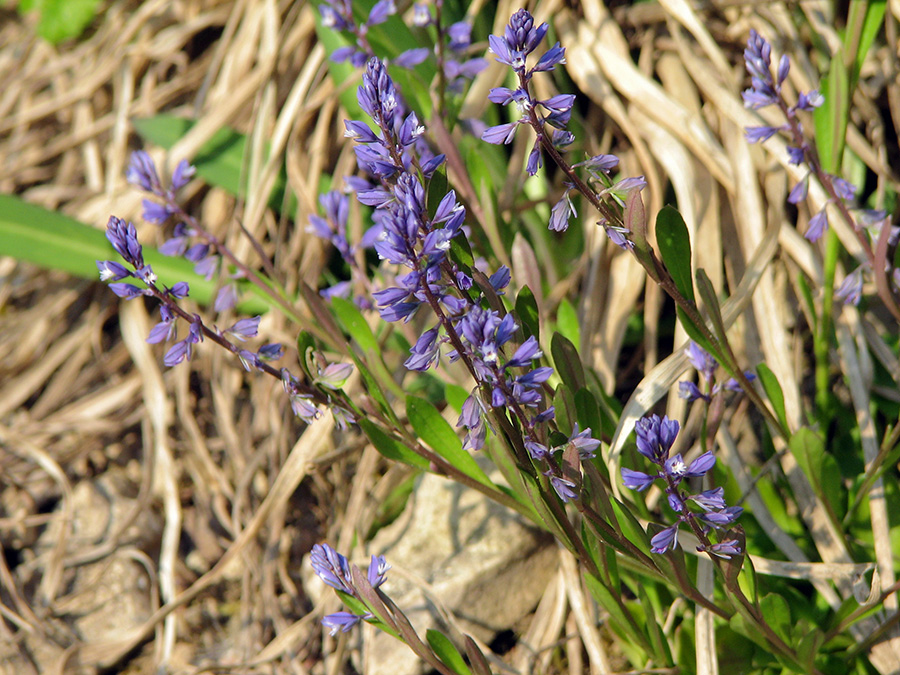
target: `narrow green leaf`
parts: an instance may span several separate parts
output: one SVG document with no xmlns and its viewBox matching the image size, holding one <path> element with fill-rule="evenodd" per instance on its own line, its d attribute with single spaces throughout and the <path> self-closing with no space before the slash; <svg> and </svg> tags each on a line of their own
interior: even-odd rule
<svg viewBox="0 0 900 675">
<path fill-rule="evenodd" d="M 750 556 L 744 556 L 744 561 L 737 574 L 737 580 L 741 591 L 755 606 L 758 602 L 758 593 L 759 585 L 755 570 Z M 734 576 L 735 566 L 727 565 L 725 571 L 730 581 Z"/>
<path fill-rule="evenodd" d="M 834 457 L 826 452 L 823 438 L 807 427 L 802 427 L 793 434 L 789 442 L 789 448 L 810 482 L 817 496 L 821 500 L 833 522 L 838 523 L 845 507 L 841 475 Z"/>
<path fill-rule="evenodd" d="M 333 311 L 340 325 L 358 344 L 364 353 L 378 353 L 378 343 L 372 330 L 359 310 L 352 302 L 344 298 L 335 297 L 330 300 Z"/>
<path fill-rule="evenodd" d="M 465 268 L 471 268 L 474 264 L 474 256 L 469 242 L 465 235 L 461 233 L 452 239 L 450 243 L 450 255 L 452 260 Z"/>
<path fill-rule="evenodd" d="M 117 260 L 119 256 L 113 249 L 102 231 L 64 215 L 24 201 L 14 196 L 0 194 L 0 254 L 37 265 L 45 269 L 59 270 L 87 280 L 99 280 L 96 260 Z M 190 299 L 202 305 L 211 305 L 216 289 L 215 283 L 193 273 L 194 264 L 181 258 L 163 256 L 151 247 L 143 246 L 144 259 L 158 276 L 160 284 L 171 286 L 180 281 L 187 281 L 190 287 Z M 262 297 L 254 293 L 239 304 L 237 309 L 242 313 L 255 314 L 265 313 L 271 307 Z M 244 284 L 241 290 L 249 290 Z"/>
<path fill-rule="evenodd" d="M 553 405 L 555 409 L 555 416 L 559 429 L 567 435 L 570 434 L 577 420 L 577 411 L 574 397 L 572 391 L 565 383 L 561 383 L 556 389 L 553 399 Z"/>
<path fill-rule="evenodd" d="M 522 325 L 526 335 L 533 336 L 540 341 L 540 323 L 538 310 L 535 298 L 532 292 L 528 286 L 523 286 L 520 290 L 516 298 L 515 309 L 517 317 Z"/>
<path fill-rule="evenodd" d="M 460 675 L 471 675 L 471 672 L 459 651 L 447 637 L 438 631 L 433 629 L 426 630 L 426 639 L 429 645 L 440 660 L 453 671 Z"/>
<path fill-rule="evenodd" d="M 586 386 L 584 367 L 575 345 L 565 337 L 557 332 L 551 337 L 551 353 L 557 373 L 561 379 L 571 391 L 576 391 Z"/>
<path fill-rule="evenodd" d="M 644 584 L 637 584 L 638 596 L 645 615 L 645 629 L 648 634 L 655 658 L 658 662 L 673 666 L 672 656 L 668 646 L 668 641 L 665 636 L 659 623 L 655 610 L 654 605 L 647 592 L 647 586 Z"/>
<path fill-rule="evenodd" d="M 851 91 L 855 88 L 862 66 L 875 39 L 884 25 L 883 21 L 887 6 L 886 0 L 869 0 L 865 2 L 851 2 L 848 9 L 847 30 L 847 36 L 844 41 L 848 59 L 855 63 L 851 73 L 850 84 Z M 864 12 L 864 16 L 860 17 L 860 12 Z"/>
<path fill-rule="evenodd" d="M 581 329 L 578 319 L 577 312 L 571 302 L 564 297 L 561 301 L 557 311 L 557 324 L 559 332 L 576 346 L 581 344 Z"/>
<path fill-rule="evenodd" d="M 765 363 L 760 363 L 757 367 L 757 374 L 765 392 L 781 425 L 784 429 L 788 429 L 784 395 L 781 386 L 772 370 Z"/>
<path fill-rule="evenodd" d="M 365 361 L 356 355 L 351 353 L 351 356 L 365 384 L 367 392 L 378 405 L 382 413 L 392 424 L 399 425 L 400 423 L 392 407 L 388 402 L 387 397 L 379 381 L 368 367 Z"/>
<path fill-rule="evenodd" d="M 462 446 L 462 441 L 451 426 L 431 403 L 424 399 L 407 395 L 406 402 L 407 415 L 413 428 L 420 439 L 456 468 L 471 478 L 493 489 L 494 485 L 474 459 Z"/>
<path fill-rule="evenodd" d="M 599 405 L 593 394 L 586 388 L 582 388 L 575 393 L 574 400 L 577 416 L 580 428 L 583 432 L 587 427 L 591 429 L 593 437 L 600 439 L 602 432 L 602 419 Z"/>
<path fill-rule="evenodd" d="M 764 618 L 766 622 L 785 642 L 790 643 L 790 637 L 792 624 L 790 608 L 784 597 L 776 593 L 770 593 L 761 597 L 759 605 Z"/>
<path fill-rule="evenodd" d="M 815 124 L 817 149 L 824 170 L 832 174 L 839 174 L 849 114 L 850 100 L 849 79 L 841 49 L 831 57 L 828 76 L 821 81 L 820 88 L 826 102 L 814 111 L 813 115 Z"/>
<path fill-rule="evenodd" d="M 651 651 L 647 636 L 638 629 L 632 616 L 627 611 L 621 602 L 618 588 L 614 592 L 609 589 L 596 577 L 588 573 L 584 573 L 584 579 L 589 591 L 599 605 L 609 613 L 609 619 L 619 633 L 627 638 L 631 645 L 645 653 Z"/>
<path fill-rule="evenodd" d="M 697 288 L 712 323 L 714 333 L 717 339 L 724 345 L 727 340 L 726 327 L 721 312 L 719 300 L 711 281 L 703 269 L 698 269 L 696 276 Z"/>
<path fill-rule="evenodd" d="M 632 509 L 617 499 L 612 499 L 612 506 L 618 522 L 620 531 L 629 541 L 643 551 L 649 550 L 649 537 L 633 514 Z"/>
<path fill-rule="evenodd" d="M 37 32 L 39 36 L 48 42 L 55 45 L 66 40 L 79 37 L 87 28 L 98 13 L 99 0 L 20 0 L 19 11 L 21 15 L 34 11 L 38 11 L 40 17 L 37 27 Z"/>
<path fill-rule="evenodd" d="M 430 218 L 434 218 L 438 207 L 441 202 L 446 196 L 450 189 L 450 185 L 446 175 L 446 167 L 442 166 L 427 180 L 426 191 L 426 207 Z"/>
<path fill-rule="evenodd" d="M 428 470 L 430 461 L 414 452 L 401 442 L 389 436 L 368 419 L 360 417 L 358 424 L 377 450 L 388 459 L 401 462 L 423 470 Z"/>
<path fill-rule="evenodd" d="M 718 360 L 721 364 L 723 360 L 718 348 L 706 337 L 706 335 L 702 330 L 680 307 L 676 307 L 676 314 L 689 337 L 700 346 Z"/>
<path fill-rule="evenodd" d="M 692 303 L 695 299 L 692 281 L 691 258 L 691 244 L 687 227 L 680 213 L 673 207 L 669 205 L 662 208 L 657 217 L 655 233 L 661 257 L 673 280 L 680 293 Z"/>
</svg>

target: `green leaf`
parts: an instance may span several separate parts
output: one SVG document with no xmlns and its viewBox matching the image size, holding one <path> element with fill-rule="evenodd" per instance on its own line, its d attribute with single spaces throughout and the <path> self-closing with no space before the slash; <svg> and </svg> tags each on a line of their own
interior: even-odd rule
<svg viewBox="0 0 900 675">
<path fill-rule="evenodd" d="M 691 262 L 691 245 L 688 230 L 680 213 L 674 207 L 667 205 L 660 210 L 656 222 L 656 237 L 662 259 L 681 295 L 693 302 L 695 301 L 692 279 Z"/>
<path fill-rule="evenodd" d="M 758 599 L 758 590 L 759 588 L 757 576 L 750 556 L 744 556 L 743 564 L 737 572 L 737 579 L 741 592 L 755 605 Z M 733 578 L 735 570 L 735 566 L 730 565 L 725 568 L 726 574 L 729 581 Z"/>
<path fill-rule="evenodd" d="M 470 394 L 470 391 L 456 384 L 450 383 L 445 383 L 445 396 L 448 404 L 456 411 L 461 413 L 463 404 Z"/>
<path fill-rule="evenodd" d="M 792 624 L 790 608 L 785 598 L 776 593 L 770 593 L 761 597 L 759 605 L 766 623 L 786 642 L 790 644 L 790 637 Z"/>
<path fill-rule="evenodd" d="M 789 442 L 789 448 L 807 477 L 815 492 L 826 508 L 832 521 L 838 523 L 844 510 L 844 494 L 840 472 L 834 457 L 826 452 L 823 438 L 807 427 L 802 427 L 793 434 Z"/>
<path fill-rule="evenodd" d="M 0 254 L 37 265 L 45 269 L 58 270 L 89 280 L 99 280 L 96 260 L 117 260 L 119 257 L 106 238 L 104 232 L 64 215 L 24 201 L 14 196 L 0 194 Z M 143 246 L 143 252 L 146 263 L 151 265 L 161 284 L 171 286 L 180 281 L 189 282 L 190 298 L 201 305 L 211 305 L 216 289 L 215 283 L 193 273 L 194 264 L 181 258 L 163 256 L 149 246 Z M 265 313 L 270 307 L 261 295 L 253 295 L 239 304 L 237 309 L 242 313 L 253 314 Z"/>
<path fill-rule="evenodd" d="M 565 385 L 573 391 L 584 388 L 586 384 L 584 368 L 576 347 L 570 340 L 557 332 L 551 337 L 551 353 L 557 373 Z"/>
<path fill-rule="evenodd" d="M 602 431 L 602 419 L 599 405 L 593 394 L 586 388 L 581 388 L 575 394 L 574 400 L 579 426 L 582 431 L 588 428 L 592 430 L 592 435 L 596 438 L 600 438 Z"/>
<path fill-rule="evenodd" d="M 515 308 L 516 314 L 522 325 L 526 335 L 533 336 L 540 342 L 540 323 L 538 309 L 534 295 L 528 286 L 523 286 L 520 290 L 516 299 Z"/>
<path fill-rule="evenodd" d="M 352 302 L 344 298 L 334 297 L 331 301 L 332 308 L 337 319 L 343 330 L 351 336 L 365 353 L 378 353 L 378 343 L 372 330 L 359 310 Z"/>
<path fill-rule="evenodd" d="M 443 165 L 435 171 L 427 182 L 426 189 L 426 206 L 429 217 L 433 219 L 436 214 L 438 206 L 448 193 L 450 189 L 450 185 L 446 175 L 446 166 Z"/>
<path fill-rule="evenodd" d="M 716 360 L 722 363 L 721 355 L 718 349 L 707 337 L 705 333 L 701 329 L 681 307 L 676 307 L 676 315 L 690 338 L 705 350 L 711 354 Z"/>
<path fill-rule="evenodd" d="M 641 604 L 644 609 L 645 619 L 645 628 L 647 632 L 657 661 L 669 665 L 674 665 L 672 659 L 667 640 L 658 621 L 654 606 L 647 592 L 647 586 L 644 584 L 637 584 L 638 596 Z"/>
<path fill-rule="evenodd" d="M 444 634 L 429 628 L 426 632 L 426 639 L 429 645 L 440 660 L 453 671 L 461 675 L 471 675 L 471 671 L 466 664 L 462 656 L 453 643 Z"/>
<path fill-rule="evenodd" d="M 354 354 L 350 354 L 365 384 L 367 392 L 378 405 L 382 412 L 392 424 L 399 425 L 400 423 L 393 409 L 389 403 L 382 387 L 379 381 L 368 367 L 365 361 Z"/>
<path fill-rule="evenodd" d="M 474 256 L 469 242 L 465 235 L 461 233 L 450 241 L 450 255 L 452 260 L 465 268 L 471 268 L 474 264 Z"/>
<path fill-rule="evenodd" d="M 246 192 L 245 157 L 247 150 L 247 136 L 226 127 L 218 130 L 199 150 L 191 162 L 197 169 L 197 175 L 212 185 L 218 186 L 237 196 L 244 196 Z M 159 115 L 150 118 L 134 119 L 132 123 L 142 138 L 166 149 L 171 149 L 195 125 L 194 121 L 170 115 Z M 292 195 L 285 205 L 285 194 L 287 183 L 286 173 L 283 167 L 280 172 L 268 201 L 268 205 L 274 210 L 280 213 L 293 213 L 296 208 L 296 199 Z"/>
<path fill-rule="evenodd" d="M 784 429 L 788 429 L 785 404 L 783 391 L 775 375 L 771 369 L 762 362 L 757 367 L 757 374 L 765 392 L 781 425 Z"/>
<path fill-rule="evenodd" d="M 844 44 L 848 56 L 854 63 L 850 84 L 851 88 L 855 88 L 862 66 L 875 39 L 883 26 L 883 21 L 887 6 L 886 0 L 869 0 L 865 2 L 851 2 L 848 9 L 847 30 L 844 40 Z M 864 16 L 860 16 L 860 12 L 864 12 Z"/>
<path fill-rule="evenodd" d="M 308 359 L 308 352 L 318 350 L 316 340 L 312 334 L 305 330 L 301 330 L 298 335 L 297 340 L 298 360 L 303 371 L 309 378 L 314 378 L 316 374 L 310 369 Z"/>
<path fill-rule="evenodd" d="M 66 40 L 80 36 L 90 24 L 98 12 L 99 0 L 21 0 L 19 7 L 19 13 L 23 15 L 31 11 L 37 11 L 40 16 L 37 28 L 38 35 L 51 44 L 57 44 Z"/>
<path fill-rule="evenodd" d="M 339 99 L 347 114 L 347 118 L 353 120 L 366 121 L 374 132 L 376 127 L 362 110 L 358 102 L 356 86 L 351 86 L 352 82 L 360 82 L 360 71 L 352 66 L 349 61 L 336 62 L 327 57 L 326 62 L 331 79 L 335 84 Z M 324 47 L 329 57 L 336 49 L 352 45 L 350 38 L 328 27 L 322 25 L 322 18 L 320 12 L 314 12 L 318 40 Z"/>
<path fill-rule="evenodd" d="M 727 338 L 726 329 L 721 312 L 719 300 L 711 281 L 703 269 L 698 269 L 696 276 L 697 288 L 712 323 L 714 333 L 716 337 L 722 344 L 726 344 Z"/>
<path fill-rule="evenodd" d="M 831 57 L 829 75 L 821 81 L 820 88 L 825 100 L 824 104 L 815 110 L 813 114 L 816 134 L 816 144 L 822 166 L 825 171 L 832 174 L 839 174 L 849 114 L 850 100 L 849 78 L 840 49 Z"/>
<path fill-rule="evenodd" d="M 617 499 L 612 499 L 612 505 L 621 533 L 633 544 L 641 550 L 649 550 L 649 537 L 633 514 L 632 509 Z"/>
<path fill-rule="evenodd" d="M 360 417 L 358 424 L 377 450 L 388 459 L 401 462 L 423 470 L 429 470 L 429 461 L 416 453 L 399 441 L 389 436 L 368 419 Z"/>
<path fill-rule="evenodd" d="M 463 449 L 461 440 L 451 426 L 431 403 L 424 399 L 407 395 L 406 402 L 407 415 L 412 426 L 419 438 L 457 469 L 473 479 L 492 489 L 496 489 L 493 483 L 469 453 Z"/>
<path fill-rule="evenodd" d="M 576 345 L 581 345 L 581 331 L 576 310 L 572 304 L 568 299 L 564 298 L 561 301 L 557 311 L 557 324 L 559 332 L 571 342 Z"/>
<path fill-rule="evenodd" d="M 648 639 L 636 626 L 634 619 L 621 602 L 618 589 L 613 593 L 596 577 L 588 573 L 584 573 L 584 579 L 589 591 L 599 605 L 609 613 L 609 619 L 619 633 L 627 637 L 632 646 L 646 653 L 650 650 Z"/>
<path fill-rule="evenodd" d="M 555 416 L 559 429 L 567 435 L 571 432 L 577 420 L 577 411 L 574 397 L 572 391 L 564 382 L 557 386 L 553 399 L 553 405 L 555 409 Z"/>
</svg>

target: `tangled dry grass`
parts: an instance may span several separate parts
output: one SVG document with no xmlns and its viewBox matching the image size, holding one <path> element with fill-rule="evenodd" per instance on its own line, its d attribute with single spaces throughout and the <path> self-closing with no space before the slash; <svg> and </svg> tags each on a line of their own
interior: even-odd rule
<svg viewBox="0 0 900 675">
<path fill-rule="evenodd" d="M 344 550 L 365 539 L 382 500 L 407 474 L 386 464 L 357 436 L 336 434 L 327 424 L 304 429 L 292 416 L 275 383 L 247 375 L 224 354 L 203 348 L 189 367 L 164 370 L 158 351 L 144 342 L 151 320 L 141 303 L 121 303 L 101 285 L 2 259 L 0 365 L 0 669 L 8 673 L 135 672 L 347 673 L 348 642 L 329 640 L 317 622 L 326 599 L 314 601 L 301 572 L 301 559 L 315 542 L 327 538 Z M 241 227 L 262 243 L 289 291 L 319 278 L 326 258 L 320 243 L 303 231 L 307 214 L 315 211 L 321 175 L 352 172 L 352 149 L 343 141 L 342 116 L 314 29 L 313 5 L 285 0 L 112 0 L 83 39 L 54 49 L 35 37 L 32 23 L 3 8 L 0 32 L 0 189 L 102 228 L 111 213 L 140 222 L 140 196 L 123 180 L 129 152 L 141 145 L 129 121 L 167 111 L 198 120 L 191 132 L 169 154 L 147 148 L 169 170 L 226 124 L 249 135 L 242 198 L 198 185 L 189 196 L 192 210 L 245 258 L 254 255 Z M 569 50 L 569 74 L 590 103 L 584 115 L 598 151 L 614 142 L 630 173 L 648 176 L 651 213 L 672 189 L 696 240 L 698 261 L 719 289 L 730 287 L 744 312 L 739 321 L 745 359 L 770 364 L 785 389 L 792 422 L 800 419 L 806 388 L 808 321 L 795 286 L 799 271 L 820 279 L 819 260 L 783 208 L 786 191 L 800 176 L 779 147 L 748 148 L 741 134 L 750 114 L 740 106 L 740 50 L 751 25 L 780 36 L 798 58 L 792 88 L 810 89 L 809 35 L 797 34 L 791 12 L 802 12 L 827 43 L 836 39 L 826 3 L 704 3 L 702 11 L 677 0 L 619 8 L 612 16 L 599 0 L 576 3 L 548 0 L 534 5 L 538 18 L 554 17 L 560 40 Z M 553 298 L 580 287 L 585 356 L 614 390 L 624 358 L 633 353 L 647 389 L 670 387 L 669 375 L 652 370 L 667 352 L 658 337 L 662 297 L 627 257 L 611 255 L 594 233 L 581 265 L 572 277 L 554 280 Z M 876 178 L 876 192 L 898 184 L 897 134 L 889 119 L 900 120 L 897 54 L 884 48 L 866 62 L 848 143 Z M 540 613 L 531 621 L 534 654 L 568 636 L 570 667 L 579 662 L 575 615 L 562 599 L 558 613 Z M 296 221 L 272 214 L 265 198 L 282 164 L 299 203 Z M 888 350 L 878 349 L 883 317 L 847 312 L 892 374 L 900 373 Z M 740 408 L 729 417 L 729 429 L 745 457 L 754 454 L 753 420 Z M 623 351 L 627 319 L 642 302 L 646 331 L 642 351 Z M 477 79 L 467 104 L 476 116 L 502 73 L 493 68 Z M 292 344 L 296 328 L 274 313 L 265 317 L 261 332 L 270 340 Z M 756 291 L 741 298 L 737 283 L 749 274 L 759 279 Z M 495 32 L 519 3 L 500 1 Z M 549 671 L 554 664 L 525 659 L 522 664 Z M 857 247 L 848 231 L 839 234 L 850 251 Z M 639 399 L 630 413 L 652 404 Z M 799 231 L 810 214 L 801 209 Z"/>
</svg>

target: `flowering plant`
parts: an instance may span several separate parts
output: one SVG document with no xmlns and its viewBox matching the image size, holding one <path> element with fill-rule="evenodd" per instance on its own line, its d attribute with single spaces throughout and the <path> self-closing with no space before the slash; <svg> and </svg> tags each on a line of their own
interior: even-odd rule
<svg viewBox="0 0 900 675">
<path fill-rule="evenodd" d="M 772 46 L 759 31 L 748 29 L 743 57 L 749 84 L 741 97 L 723 87 L 710 92 L 744 104 L 741 127 L 754 153 L 786 137 L 785 164 L 801 172 L 783 199 L 801 214 L 810 206 L 801 237 L 783 239 L 820 256 L 825 268 L 821 298 L 805 279 L 797 291 L 810 318 L 814 399 L 800 412 L 800 389 L 774 353 L 743 347 L 763 330 L 744 317 L 774 281 L 767 271 L 782 225 L 776 222 L 762 239 L 747 239 L 746 275 L 726 281 L 708 265 L 689 193 L 676 193 L 679 209 L 664 204 L 659 176 L 652 161 L 639 165 L 626 142 L 594 139 L 579 103 L 589 43 L 562 20 L 552 26 L 520 8 L 492 35 L 485 19 L 440 1 L 401 8 L 393 1 L 328 0 L 319 6 L 317 22 L 345 108 L 342 131 L 357 166 L 323 180 L 296 224 L 331 255 L 320 275 L 288 288 L 271 258 L 251 264 L 188 207 L 185 193 L 202 172 L 180 160 L 166 182 L 147 151 L 134 152 L 126 176 L 144 194 L 143 219 L 167 234 L 158 252 L 190 261 L 197 277 L 219 284 L 210 316 L 191 304 L 191 284 L 155 272 L 134 224 L 113 214 L 105 231 L 115 255 L 96 262 L 100 277 L 122 301 L 151 300 L 160 317 L 145 341 L 165 345 L 162 364 L 185 369 L 208 342 L 223 348 L 252 376 L 275 378 L 285 393 L 283 404 L 306 430 L 333 423 L 341 437 L 359 439 L 391 462 L 444 476 L 498 503 L 532 526 L 549 533 L 575 562 L 628 670 L 655 668 L 710 672 L 733 651 L 746 655 L 748 669 L 827 674 L 853 659 L 861 672 L 889 672 L 895 614 L 889 530 L 868 530 L 858 522 L 882 508 L 883 474 L 896 458 L 897 426 L 883 411 L 873 420 L 852 368 L 844 368 L 857 418 L 847 423 L 834 392 L 834 357 L 868 364 L 869 351 L 849 329 L 870 302 L 880 322 L 900 319 L 895 227 L 887 211 L 857 207 L 862 188 L 842 173 L 842 148 L 820 149 L 809 118 L 834 112 L 835 85 L 796 92 L 787 53 L 772 67 Z M 420 633 L 391 595 L 390 568 L 404 565 L 375 551 L 364 574 L 346 555 L 370 550 L 362 532 L 351 552 L 320 542 L 309 552 L 309 564 L 347 607 L 318 617 L 329 635 L 343 638 L 364 622 L 391 634 L 439 673 L 486 673 L 499 668 L 494 653 L 469 636 Z M 262 316 L 232 317 L 248 288 L 291 322 L 297 345 L 254 342 L 267 334 Z M 616 335 L 588 321 L 603 278 L 606 303 L 628 296 L 633 328 L 628 352 L 626 322 Z M 807 514 L 794 524 L 828 540 L 812 546 L 784 542 L 789 512 Z M 886 373 L 896 372 L 896 340 L 868 338 Z M 647 362 L 639 381 L 618 375 L 621 354 Z M 607 657 L 590 648 L 590 624 L 578 627 L 593 666 L 608 673 Z M 860 604 L 850 590 L 873 569 L 871 598 Z M 835 436 L 867 450 L 852 461 L 836 452 Z M 841 575 L 834 588 L 809 558 L 815 553 Z M 757 458 L 737 453 L 739 434 L 753 438 Z M 647 318 L 653 304 L 664 307 L 665 327 Z M 798 568 L 809 588 L 787 582 Z M 838 284 L 843 262 L 855 267 Z M 736 146 L 734 156 L 749 156 L 749 146 Z M 487 103 L 471 105 L 478 90 Z M 613 342 L 611 363 L 602 352 Z"/>
</svg>

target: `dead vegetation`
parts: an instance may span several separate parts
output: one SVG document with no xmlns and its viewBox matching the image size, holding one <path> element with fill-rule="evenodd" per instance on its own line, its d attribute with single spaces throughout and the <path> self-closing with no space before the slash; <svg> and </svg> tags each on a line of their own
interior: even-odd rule
<svg viewBox="0 0 900 675">
<path fill-rule="evenodd" d="M 314 543 L 327 538 L 345 552 L 367 534 L 381 501 L 408 474 L 387 465 L 357 437 L 337 434 L 327 422 L 304 429 L 292 416 L 276 382 L 245 375 L 239 364 L 205 344 L 188 367 L 164 369 L 159 350 L 143 341 L 153 320 L 144 304 L 120 302 L 101 285 L 2 259 L 0 263 L 0 589 L 0 670 L 11 673 L 130 672 L 347 673 L 351 641 L 330 639 L 317 622 L 331 597 L 313 601 L 301 560 Z M 123 179 L 129 152 L 142 146 L 129 121 L 167 111 L 199 122 L 170 154 L 147 148 L 169 170 L 226 124 L 250 136 L 243 198 L 197 184 L 188 198 L 194 211 L 244 259 L 256 259 L 239 224 L 264 245 L 290 291 L 319 278 L 325 258 L 322 245 L 303 230 L 307 214 L 315 210 L 320 175 L 352 173 L 354 160 L 314 28 L 314 5 L 283 0 L 113 0 L 81 40 L 54 49 L 36 38 L 30 23 L 0 9 L 0 189 L 102 228 L 110 214 L 140 222 L 140 195 Z M 599 0 L 577 3 L 548 0 L 533 7 L 539 20 L 553 16 L 560 40 L 569 50 L 568 73 L 591 105 L 586 115 L 597 152 L 616 138 L 628 173 L 648 176 L 648 213 L 661 207 L 670 188 L 697 242 L 697 260 L 719 289 L 731 289 L 737 336 L 747 363 L 767 362 L 783 385 L 792 424 L 800 421 L 805 406 L 808 323 L 796 284 L 799 275 L 821 279 L 820 255 L 801 235 L 810 214 L 804 206 L 796 219 L 784 210 L 786 190 L 803 175 L 786 161 L 782 146 L 747 147 L 741 129 L 754 119 L 740 104 L 742 44 L 750 27 L 780 37 L 800 65 L 792 71 L 792 88 L 810 90 L 816 66 L 808 56 L 809 35 L 798 34 L 789 12 L 801 11 L 829 45 L 837 38 L 819 3 L 704 3 L 703 11 L 674 0 L 608 12 Z M 611 389 L 615 386 L 628 317 L 641 302 L 646 330 L 640 368 L 657 401 L 674 383 L 674 368 L 659 370 L 661 294 L 628 257 L 612 256 L 587 215 L 588 249 L 575 277 L 559 280 L 551 298 L 581 286 L 582 353 Z M 900 160 L 890 116 L 900 119 L 897 54 L 883 48 L 866 62 L 848 143 L 874 177 L 876 196 L 897 183 Z M 545 591 L 549 599 L 521 632 L 534 641 L 526 657 L 509 657 L 517 666 L 548 672 L 559 665 L 540 650 L 563 639 L 570 665 L 609 644 L 572 602 L 584 592 L 565 563 Z M 879 315 L 847 311 L 842 321 L 866 337 L 895 378 L 900 366 L 879 343 L 887 332 Z M 282 163 L 299 204 L 297 224 L 272 213 L 265 198 Z M 745 458 L 756 452 L 752 421 L 740 407 L 729 418 L 727 432 Z M 264 318 L 261 333 L 269 340 L 292 344 L 297 328 L 273 312 Z M 493 67 L 477 79 L 467 103 L 473 116 L 485 108 L 484 94 L 503 74 Z M 495 33 L 517 4 L 500 1 Z M 644 398 L 625 410 L 636 417 L 655 402 Z M 672 396 L 668 414 L 680 417 L 684 403 Z M 851 253 L 856 243 L 844 226 L 838 233 Z M 160 242 L 150 226 L 139 226 L 145 240 Z M 749 274 L 758 285 L 740 291 Z"/>
</svg>

